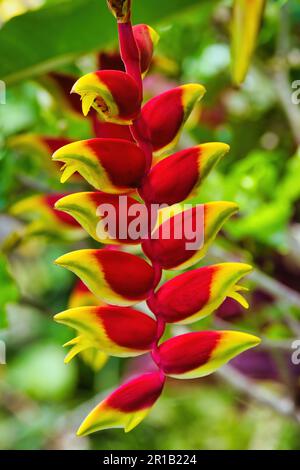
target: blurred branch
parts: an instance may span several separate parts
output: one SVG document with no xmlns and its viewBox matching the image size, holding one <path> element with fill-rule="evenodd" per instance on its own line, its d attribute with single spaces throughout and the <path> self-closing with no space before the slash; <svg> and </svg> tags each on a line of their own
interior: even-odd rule
<svg viewBox="0 0 300 470">
<path fill-rule="evenodd" d="M 283 396 L 278 396 L 266 388 L 258 384 L 252 380 L 246 377 L 230 365 L 226 365 L 216 372 L 219 377 L 239 391 L 243 393 L 252 399 L 256 400 L 256 401 L 269 407 L 281 415 L 291 418 L 298 423 L 300 423 L 300 410 L 298 410 L 292 400 Z"/>
<path fill-rule="evenodd" d="M 282 316 L 285 320 L 291 330 L 298 339 L 300 336 L 300 324 L 298 320 L 293 317 L 285 307 L 285 305 L 294 306 L 300 309 L 300 294 L 287 286 L 272 278 L 256 268 L 248 277 L 251 280 L 265 292 L 268 293 L 283 304 L 282 309 Z M 232 252 L 228 252 L 219 246 L 214 245 L 211 249 L 211 255 L 219 261 L 231 262 L 234 261 L 241 261 L 242 257 L 243 256 L 234 254 Z M 278 306 L 280 309 L 280 302 Z M 267 340 L 265 344 L 269 342 Z"/>
</svg>

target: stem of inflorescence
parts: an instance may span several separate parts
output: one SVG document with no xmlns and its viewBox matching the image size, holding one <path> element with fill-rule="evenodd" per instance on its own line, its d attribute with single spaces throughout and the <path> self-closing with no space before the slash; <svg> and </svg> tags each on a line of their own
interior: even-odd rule
<svg viewBox="0 0 300 470">
<path fill-rule="evenodd" d="M 140 66 L 140 58 L 139 53 L 134 36 L 131 21 L 124 23 L 118 23 L 118 28 L 120 51 L 123 62 L 127 73 L 135 79 L 139 87 L 142 100 L 143 94 L 143 89 L 142 76 Z M 148 128 L 141 115 L 132 125 L 130 128 L 133 138 L 144 153 L 146 158 L 146 170 L 145 175 L 146 177 L 151 168 L 153 159 L 153 149 Z M 154 361 L 159 368 L 158 353 L 158 344 L 165 331 L 165 323 L 163 319 L 158 316 L 156 311 L 157 321 L 157 333 L 151 354 Z M 162 273 L 161 267 L 157 263 L 152 263 L 154 271 L 154 285 L 149 297 L 154 297 L 156 288 L 160 281 Z M 151 212 L 151 207 L 147 200 L 144 200 L 145 205 L 147 206 L 150 220 Z M 151 237 L 151 224 L 150 222 L 148 236 Z"/>
</svg>

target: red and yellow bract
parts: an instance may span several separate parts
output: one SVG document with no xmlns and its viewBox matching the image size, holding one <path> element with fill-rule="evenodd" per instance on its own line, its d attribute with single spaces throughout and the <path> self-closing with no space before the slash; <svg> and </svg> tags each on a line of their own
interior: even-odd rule
<svg viewBox="0 0 300 470">
<path fill-rule="evenodd" d="M 197 84 L 183 85 L 159 95 L 142 106 L 143 89 L 142 77 L 149 68 L 157 35 L 147 24 L 132 27 L 130 17 L 131 2 L 127 0 L 108 0 L 108 4 L 118 21 L 120 51 L 123 62 L 122 70 L 97 71 L 80 78 L 71 90 L 81 96 L 84 116 L 94 107 L 102 122 L 96 121 L 97 139 L 68 144 L 55 152 L 53 159 L 64 163 L 62 181 L 77 172 L 99 191 L 69 194 L 56 202 L 56 208 L 72 216 L 97 242 L 124 244 L 140 243 L 143 251 L 150 263 L 139 256 L 111 248 L 78 250 L 60 257 L 56 263 L 74 272 L 92 292 L 90 297 L 82 287 L 73 294 L 70 309 L 56 315 L 55 320 L 76 330 L 77 336 L 66 345 L 73 346 L 66 358 L 67 362 L 77 354 L 98 354 L 98 366 L 105 362 L 108 356 L 123 357 L 151 353 L 155 372 L 143 374 L 127 382 L 100 403 L 87 417 L 77 431 L 80 436 L 107 428 L 122 427 L 128 433 L 144 419 L 161 394 L 167 377 L 186 379 L 201 377 L 211 373 L 238 354 L 257 345 L 261 341 L 254 335 L 234 331 L 205 331 L 189 333 L 162 341 L 166 325 L 174 323 L 192 323 L 213 313 L 228 296 L 248 307 L 240 292 L 246 289 L 236 284 L 251 270 L 251 266 L 241 263 L 226 263 L 202 267 L 179 275 L 158 287 L 163 270 L 182 270 L 190 267 L 204 257 L 210 245 L 228 218 L 238 211 L 236 203 L 223 201 L 200 204 L 187 209 L 182 203 L 193 194 L 210 171 L 229 150 L 228 145 L 220 143 L 207 143 L 175 153 L 153 164 L 153 156 L 162 156 L 176 145 L 183 127 L 193 109 L 205 93 L 204 86 Z M 149 209 L 153 203 L 171 205 L 157 211 L 155 222 L 140 239 L 133 240 L 128 232 L 126 239 L 103 240 L 95 229 L 101 218 L 97 212 L 97 206 L 106 202 L 118 210 L 121 194 L 126 194 L 128 206 L 136 203 Z M 192 241 L 184 234 L 178 239 L 176 230 L 183 217 L 203 236 L 192 250 L 187 248 L 187 243 Z M 132 306 L 145 300 L 153 314 L 143 313 Z M 169 238 L 163 237 L 166 223 L 170 228 Z"/>
</svg>

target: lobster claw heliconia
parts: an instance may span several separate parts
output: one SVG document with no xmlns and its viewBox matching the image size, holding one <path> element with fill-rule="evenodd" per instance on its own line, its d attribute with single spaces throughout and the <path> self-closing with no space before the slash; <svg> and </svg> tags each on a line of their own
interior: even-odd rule
<svg viewBox="0 0 300 470">
<path fill-rule="evenodd" d="M 198 187 L 223 156 L 229 151 L 229 146 L 223 143 L 213 142 L 199 145 L 188 149 L 182 150 L 158 162 L 152 169 L 149 175 L 145 180 L 140 192 L 143 198 L 154 204 L 165 204 L 172 205 L 183 201 L 189 197 Z"/>
<path fill-rule="evenodd" d="M 128 307 L 104 306 L 89 306 L 70 309 L 55 315 L 54 319 L 58 322 L 73 328 L 77 331 L 81 348 L 86 349 L 95 348 L 111 356 L 122 357 L 132 357 L 140 355 L 150 351 L 155 338 L 157 329 L 155 320 L 146 314 Z"/>
<path fill-rule="evenodd" d="M 146 166 L 144 153 L 141 150 L 135 143 L 120 139 L 106 139 L 97 138 L 75 142 L 62 147 L 53 154 L 53 161 L 63 162 L 61 182 L 65 182 L 77 171 L 86 181 L 97 189 L 105 192 L 117 194 L 129 192 L 138 187 L 144 175 Z"/>
<path fill-rule="evenodd" d="M 159 365 L 166 375 L 180 379 L 192 379 L 206 376 L 214 372 L 220 367 L 239 354 L 251 348 L 257 346 L 260 342 L 260 338 L 246 333 L 226 330 L 227 331 L 203 331 L 190 333 L 174 337 L 161 344 L 157 356 Z"/>
<path fill-rule="evenodd" d="M 124 252 L 118 251 L 85 249 L 65 254 L 56 260 L 56 264 L 64 267 L 75 273 L 100 300 L 113 305 L 128 306 L 138 303 L 146 299 L 154 284 L 154 269 L 145 261 L 137 256 Z"/>
<path fill-rule="evenodd" d="M 197 102 L 204 96 L 206 90 L 202 85 L 196 84 L 186 84 L 165 92 L 153 98 L 144 105 L 142 109 L 142 117 L 148 128 L 154 153 L 158 155 L 165 153 L 177 144 L 182 129 Z"/>
<path fill-rule="evenodd" d="M 158 264 L 164 269 L 186 269 L 202 259 L 224 223 L 231 216 L 238 210 L 238 206 L 231 202 L 221 201 L 197 205 L 185 210 L 180 204 L 165 208 L 159 211 L 157 224 L 153 231 L 150 238 L 143 241 L 142 246 L 144 253 L 154 262 Z"/>
<path fill-rule="evenodd" d="M 135 428 L 148 414 L 155 403 L 162 393 L 165 379 L 160 372 L 153 372 L 144 374 L 128 382 L 121 386 L 94 408 L 81 425 L 77 433 L 80 436 L 87 435 L 93 432 L 110 428 L 124 428 L 125 432 L 128 432 Z"/>
<path fill-rule="evenodd" d="M 56 315 L 55 320 L 74 329 L 77 336 L 63 346 L 71 346 L 64 362 L 69 361 L 78 354 L 96 370 L 100 369 L 110 356 L 133 357 L 145 354 L 153 360 L 151 372 L 140 374 L 118 388 L 93 409 L 81 425 L 77 434 L 83 436 L 103 429 L 123 427 L 126 433 L 135 428 L 147 415 L 161 394 L 167 377 L 190 379 L 208 375 L 242 352 L 259 344 L 259 338 L 249 334 L 232 331 L 202 331 L 185 334 L 162 341 L 167 323 L 192 323 L 213 313 L 228 296 L 245 306 L 249 305 L 240 293 L 246 289 L 237 283 L 251 271 L 251 266 L 241 263 L 226 263 L 203 267 L 179 275 L 156 289 L 163 270 L 182 270 L 190 267 L 202 259 L 226 220 L 238 211 L 236 203 L 224 201 L 185 206 L 184 201 L 194 195 L 207 174 L 229 150 L 229 146 L 218 142 L 203 144 L 181 151 L 162 159 L 178 142 L 182 129 L 194 108 L 205 93 L 205 87 L 197 84 L 182 85 L 154 97 L 142 107 L 143 93 L 143 77 L 149 68 L 158 35 L 147 25 L 131 26 L 131 0 L 107 0 L 108 5 L 118 22 L 120 52 L 113 70 L 102 70 L 85 75 L 76 82 L 71 91 L 81 96 L 83 115 L 89 114 L 97 138 L 65 145 L 54 153 L 53 160 L 64 163 L 61 181 L 65 182 L 72 175 L 78 173 L 98 191 L 69 194 L 54 202 L 60 216 L 72 218 L 99 243 L 128 245 L 120 248 L 109 246 L 104 249 L 84 249 L 65 254 L 56 260 L 57 264 L 70 270 L 79 277 L 80 282 L 72 293 L 69 309 Z M 98 209 L 108 205 L 116 212 L 114 233 L 107 224 L 107 216 Z M 127 246 L 138 242 L 149 261 L 125 251 L 134 248 Z M 152 312 L 151 316 L 132 307 L 145 301 Z M 146 231 L 138 231 L 134 218 L 138 218 L 139 225 L 145 225 Z M 125 227 L 124 237 L 120 235 L 120 226 Z M 122 202 L 127 208 L 123 214 Z"/>
<path fill-rule="evenodd" d="M 124 195 L 120 196 L 101 192 L 85 192 L 79 193 L 71 194 L 61 199 L 55 204 L 55 208 L 72 216 L 84 229 L 95 240 L 104 244 L 136 244 L 141 243 L 143 236 L 146 236 L 148 223 L 148 211 L 145 205 L 140 203 L 131 197 Z M 111 227 L 106 218 L 106 214 L 113 211 L 113 222 Z M 131 233 L 132 223 L 140 227 L 138 232 Z M 138 221 L 136 222 L 136 213 L 140 214 Z"/>
<path fill-rule="evenodd" d="M 129 75 L 122 71 L 110 70 L 100 70 L 86 75 L 78 79 L 70 92 L 80 94 L 82 104 L 82 109 L 84 116 L 87 116 L 91 108 L 95 109 L 103 121 L 119 124 L 127 125 L 131 124 L 139 116 L 142 97 L 139 89 L 134 79 Z"/>
<path fill-rule="evenodd" d="M 14 204 L 10 209 L 10 214 L 23 220 L 30 223 L 26 228 L 24 236 L 44 236 L 57 237 L 69 240 L 75 240 L 85 238 L 85 233 L 81 228 L 77 221 L 75 220 L 67 214 L 60 213 L 53 208 L 54 204 L 65 195 L 54 193 L 52 194 L 36 194 L 22 199 Z"/>
<path fill-rule="evenodd" d="M 219 307 L 227 297 L 231 297 L 247 308 L 248 306 L 247 302 L 239 292 L 247 289 L 236 284 L 238 281 L 252 270 L 252 266 L 241 263 L 222 263 L 217 265 L 205 266 L 179 275 L 162 285 L 152 298 L 147 302 L 152 311 L 156 313 L 158 317 L 162 317 L 166 323 L 182 323 L 186 324 L 194 322 L 209 315 Z"/>
</svg>

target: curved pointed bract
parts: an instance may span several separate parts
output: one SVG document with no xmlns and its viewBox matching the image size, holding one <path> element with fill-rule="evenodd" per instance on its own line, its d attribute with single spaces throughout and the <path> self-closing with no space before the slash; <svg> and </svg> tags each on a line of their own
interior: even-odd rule
<svg viewBox="0 0 300 470">
<path fill-rule="evenodd" d="M 205 92 L 205 88 L 201 85 L 195 84 L 187 84 L 168 91 L 152 99 L 146 103 L 142 109 L 142 117 L 149 129 L 153 149 L 156 154 L 164 153 L 176 145 L 180 135 L 181 130 L 191 113 L 195 105 L 203 96 Z"/>
<path fill-rule="evenodd" d="M 81 425 L 77 433 L 80 436 L 87 435 L 94 432 L 110 428 L 124 428 L 125 432 L 128 432 L 135 428 L 148 414 L 155 403 L 160 396 L 162 392 L 164 384 L 164 379 L 159 372 L 155 372 L 142 375 L 128 382 L 121 386 L 108 397 L 101 402 L 87 417 Z"/>
<path fill-rule="evenodd" d="M 234 83 L 238 85 L 243 82 L 247 73 L 253 52 L 255 48 L 256 42 L 265 5 L 265 0 L 234 0 L 233 13 L 231 40 L 232 64 L 232 74 Z"/>
<path fill-rule="evenodd" d="M 76 171 L 82 175 L 89 183 L 97 189 L 105 192 L 118 194 L 129 192 L 138 187 L 144 175 L 146 166 L 144 154 L 135 143 L 119 139 L 106 139 L 96 138 L 72 143 L 61 148 L 53 154 L 53 160 L 62 162 L 65 164 L 62 169 L 63 173 L 61 179 L 62 184 Z"/>
<path fill-rule="evenodd" d="M 252 266 L 241 263 L 223 263 L 214 265 L 202 267 L 198 269 L 184 273 L 172 279 L 164 284 L 155 294 L 155 295 L 148 303 L 151 310 L 161 317 L 168 323 L 181 323 L 186 324 L 194 322 L 209 315 L 214 311 L 222 304 L 226 297 L 234 298 L 241 303 L 244 307 L 248 306 L 246 301 L 239 292 L 243 287 L 235 285 L 240 279 L 252 270 Z"/>
<path fill-rule="evenodd" d="M 148 25 L 144 24 L 140 24 L 133 27 L 133 33 L 137 47 L 139 51 L 140 57 L 140 64 L 141 72 L 144 76 L 148 70 L 151 64 L 154 48 L 156 44 L 157 44 L 159 40 L 159 36 L 155 30 Z"/>
<path fill-rule="evenodd" d="M 260 343 L 260 339 L 255 336 L 241 332 L 233 331 L 202 331 L 185 334 L 175 337 L 165 342 L 159 347 L 158 356 L 159 365 L 167 376 L 182 379 L 192 379 L 206 376 L 212 373 L 236 356 L 246 350 L 256 346 Z"/>
<path fill-rule="evenodd" d="M 83 193 L 71 194 L 61 199 L 56 203 L 55 207 L 59 210 L 71 215 L 88 233 L 92 237 L 97 241 L 106 244 L 135 244 L 140 243 L 143 235 L 142 229 L 138 232 L 131 230 L 131 223 L 135 221 L 138 212 L 142 227 L 145 227 L 145 236 L 147 231 L 148 213 L 147 208 L 134 199 L 124 195 L 120 196 L 107 194 L 100 192 L 85 192 Z"/>
<path fill-rule="evenodd" d="M 58 225 L 69 227 L 79 227 L 79 225 L 73 218 L 66 214 L 59 213 L 54 210 L 54 206 L 57 201 L 65 195 L 60 193 L 55 194 L 45 194 L 29 196 L 15 203 L 10 209 L 11 214 L 24 220 L 35 220 L 37 219 L 42 220 Z"/>
<path fill-rule="evenodd" d="M 93 347 L 111 356 L 124 357 L 138 356 L 151 350 L 151 347 L 155 339 L 157 327 L 154 319 L 147 315 L 131 308 L 111 306 L 102 306 L 98 307 L 81 307 L 67 310 L 54 316 L 55 321 L 62 323 L 76 330 L 81 338 L 81 344 L 85 344 L 86 349 Z"/>
<path fill-rule="evenodd" d="M 128 306 L 133 305 L 147 298 L 154 282 L 154 270 L 147 262 L 137 256 L 127 253 L 119 251 L 86 249 L 69 253 L 60 257 L 56 260 L 56 264 L 63 266 L 76 274 L 87 286 L 95 295 L 105 302 L 113 305 Z"/>
<path fill-rule="evenodd" d="M 22 134 L 20 135 L 14 136 L 8 139 L 8 146 L 17 150 L 29 152 L 35 152 L 42 155 L 49 156 L 54 152 L 63 146 L 68 144 L 72 142 L 72 139 L 57 137 L 46 136 L 35 134 Z"/>
<path fill-rule="evenodd" d="M 151 239 L 144 240 L 142 246 L 145 253 L 152 261 L 158 264 L 164 269 L 184 269 L 190 267 L 204 257 L 210 245 L 227 219 L 237 211 L 238 207 L 235 203 L 221 201 L 198 205 L 186 210 L 179 204 L 159 211 L 157 227 L 152 231 Z"/>
<path fill-rule="evenodd" d="M 229 150 L 229 145 L 217 142 L 203 144 L 184 150 L 178 152 L 162 160 L 155 165 L 146 179 L 141 190 L 141 195 L 149 202 L 156 204 L 165 204 L 172 205 L 181 202 L 190 196 L 198 187 L 208 174 L 218 162 Z"/>
<path fill-rule="evenodd" d="M 141 97 L 140 91 L 134 79 L 129 75 L 122 71 L 110 70 L 100 70 L 86 75 L 80 78 L 74 85 L 71 92 L 79 94 L 82 101 L 82 110 L 85 117 L 88 114 L 91 108 L 95 109 L 103 120 L 112 123 L 129 125 L 140 115 Z"/>
</svg>

